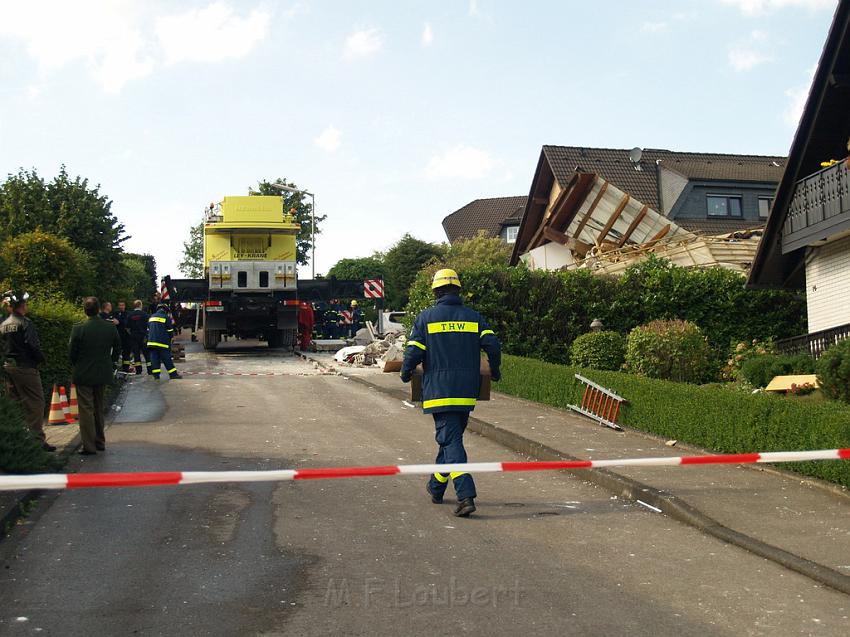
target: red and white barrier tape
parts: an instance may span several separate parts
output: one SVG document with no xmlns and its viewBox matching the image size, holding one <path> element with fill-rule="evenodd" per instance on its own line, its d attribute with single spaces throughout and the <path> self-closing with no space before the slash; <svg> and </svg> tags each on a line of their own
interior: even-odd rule
<svg viewBox="0 0 850 637">
<path fill-rule="evenodd" d="M 772 463 L 824 460 L 850 460 L 850 448 L 828 450 L 643 458 L 595 460 L 467 463 L 461 464 L 433 464 L 357 467 L 340 467 L 288 470 L 253 471 L 98 473 L 11 475 L 0 476 L 0 491 L 30 489 L 61 489 L 103 487 L 129 487 L 238 482 L 256 482 L 400 475 L 429 475 L 433 473 L 468 472 L 481 473 L 577 469 L 635 466 L 661 466 Z"/>
<path fill-rule="evenodd" d="M 220 372 L 198 371 L 181 371 L 180 373 L 183 375 L 210 376 L 282 376 L 291 375 L 293 374 L 269 372 Z"/>
</svg>

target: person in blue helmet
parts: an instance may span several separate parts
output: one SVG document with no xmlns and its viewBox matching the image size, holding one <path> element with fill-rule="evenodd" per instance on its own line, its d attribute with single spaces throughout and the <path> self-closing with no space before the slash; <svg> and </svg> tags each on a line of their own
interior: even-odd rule
<svg viewBox="0 0 850 637">
<path fill-rule="evenodd" d="M 409 382 L 417 366 L 422 364 L 424 370 L 422 396 L 424 412 L 432 414 L 435 422 L 437 443 L 439 447 L 436 464 L 454 464 L 467 462 L 467 454 L 463 444 L 463 434 L 467 426 L 470 412 L 474 409 L 480 390 L 480 359 L 482 350 L 487 353 L 493 381 L 500 381 L 501 348 L 498 339 L 479 313 L 464 305 L 460 296 L 461 283 L 456 271 L 444 268 L 436 273 L 431 284 L 437 302 L 417 316 L 406 348 L 401 374 L 402 382 Z M 454 516 L 467 517 L 476 510 L 474 500 L 477 494 L 473 478 L 468 472 L 433 473 L 426 487 L 433 503 L 441 504 L 450 479 L 453 484 L 458 501 Z"/>
</svg>

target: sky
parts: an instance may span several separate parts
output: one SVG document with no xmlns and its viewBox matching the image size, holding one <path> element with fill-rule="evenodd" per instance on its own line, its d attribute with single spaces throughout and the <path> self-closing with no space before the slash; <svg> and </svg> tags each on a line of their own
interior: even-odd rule
<svg viewBox="0 0 850 637">
<path fill-rule="evenodd" d="M 49 180 L 64 163 L 69 172 L 99 184 L 129 236 L 125 249 L 154 254 L 161 274 L 177 275 L 183 242 L 208 203 L 246 192 L 260 180 L 283 177 L 316 194 L 316 211 L 328 217 L 317 240 L 316 270 L 322 274 L 338 260 L 385 250 L 405 233 L 431 241 L 446 241 L 440 220 L 476 198 L 527 194 L 543 144 L 780 155 L 787 154 L 837 0 L 576 1 L 572 0 L 361 0 L 79 1 L 0 0 L 0 176 L 32 168 Z"/>
</svg>

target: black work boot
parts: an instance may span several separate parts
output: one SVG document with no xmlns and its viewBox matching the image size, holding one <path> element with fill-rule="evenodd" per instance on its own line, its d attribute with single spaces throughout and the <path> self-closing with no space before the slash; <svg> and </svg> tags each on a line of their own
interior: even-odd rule
<svg viewBox="0 0 850 637">
<path fill-rule="evenodd" d="M 443 504 L 443 495 L 437 495 L 430 489 L 430 484 L 426 483 L 426 490 L 430 497 L 433 504 Z"/>
<path fill-rule="evenodd" d="M 473 498 L 467 498 L 459 501 L 454 513 L 455 517 L 467 517 L 476 510 Z"/>
<path fill-rule="evenodd" d="M 172 379 L 180 379 L 184 378 L 177 372 L 173 372 L 175 373 L 169 374 L 169 378 Z"/>
</svg>

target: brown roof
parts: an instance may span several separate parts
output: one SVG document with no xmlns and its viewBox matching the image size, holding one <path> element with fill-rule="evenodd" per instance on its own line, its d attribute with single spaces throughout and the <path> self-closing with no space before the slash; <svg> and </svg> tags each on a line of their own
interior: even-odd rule
<svg viewBox="0 0 850 637">
<path fill-rule="evenodd" d="M 658 191 L 657 164 L 675 171 L 691 179 L 776 183 L 780 181 L 786 158 L 773 156 L 740 155 L 709 153 L 676 152 L 660 149 L 643 149 L 640 164 L 642 170 L 636 170 L 629 158 L 629 149 L 590 148 L 567 146 L 544 146 L 543 151 L 557 180 L 562 186 L 568 183 L 573 173 L 577 171 L 597 174 L 639 200 L 658 210 L 660 206 Z"/>
<path fill-rule="evenodd" d="M 718 219 L 692 219 L 679 217 L 675 219 L 675 223 L 688 231 L 701 234 L 714 235 L 726 234 L 763 227 L 763 223 L 761 224 L 752 220 Z"/>
<path fill-rule="evenodd" d="M 488 236 L 494 237 L 499 235 L 503 225 L 515 225 L 519 223 L 525 210 L 526 196 L 510 196 L 475 200 L 447 216 L 442 223 L 449 241 L 453 243 L 461 239 L 473 238 L 482 230 L 486 231 Z"/>
</svg>

